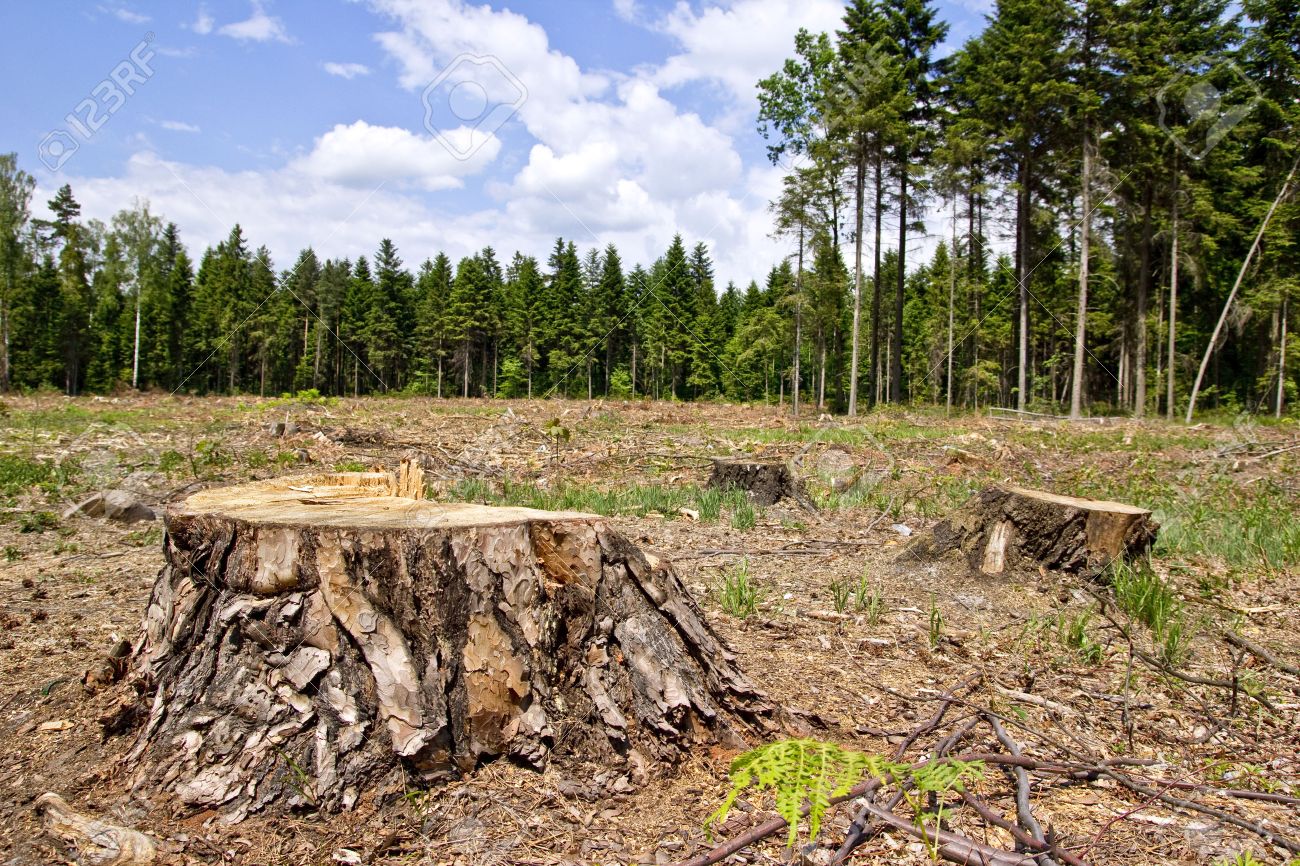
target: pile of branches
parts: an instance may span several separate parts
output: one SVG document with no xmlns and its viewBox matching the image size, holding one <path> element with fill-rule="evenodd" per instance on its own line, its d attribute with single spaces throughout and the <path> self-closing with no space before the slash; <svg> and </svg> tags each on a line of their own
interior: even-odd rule
<svg viewBox="0 0 1300 866">
<path fill-rule="evenodd" d="M 909 798 L 906 783 L 890 795 L 880 778 L 869 778 L 829 800 L 830 808 L 846 803 L 855 810 L 845 834 L 827 863 L 842 864 L 863 844 L 886 833 L 900 833 L 919 841 L 936 856 L 953 863 L 995 866 L 1085 866 L 1103 839 L 1118 824 L 1156 805 L 1256 835 L 1266 844 L 1300 855 L 1300 798 L 1278 793 L 1222 788 L 1184 778 L 1172 778 L 1160 762 L 1151 759 L 1096 756 L 1081 745 L 1068 744 L 1014 716 L 1002 714 L 973 700 L 983 681 L 979 676 L 945 692 L 911 695 L 877 686 L 905 702 L 936 706 L 931 715 L 907 733 L 893 755 L 896 762 L 915 755 L 911 768 L 919 770 L 941 761 L 984 764 L 987 774 L 979 784 L 960 785 L 941 795 L 928 793 L 929 802 L 921 817 L 898 812 L 900 804 L 917 802 L 916 791 Z M 1087 835 L 1039 822 L 1032 807 L 1036 787 L 1040 796 L 1048 785 L 1086 784 L 1105 779 L 1125 792 L 1130 806 Z M 703 854 L 674 866 L 709 866 L 787 829 L 788 823 L 777 816 L 732 836 Z M 1211 799 L 1266 804 L 1277 814 L 1259 820 L 1233 805 L 1213 805 Z M 1015 802 L 1007 811 L 992 801 L 998 776 L 1005 780 L 1005 794 Z M 1004 848 L 987 842 L 990 838 L 1003 840 Z M 807 815 L 811 807 L 806 802 L 800 814 Z"/>
</svg>

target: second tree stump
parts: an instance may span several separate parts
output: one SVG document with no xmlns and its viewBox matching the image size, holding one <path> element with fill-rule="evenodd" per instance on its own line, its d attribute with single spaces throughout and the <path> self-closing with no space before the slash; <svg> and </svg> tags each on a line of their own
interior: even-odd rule
<svg viewBox="0 0 1300 866">
<path fill-rule="evenodd" d="M 744 733 L 768 726 L 769 704 L 735 664 L 670 566 L 637 549 L 598 516 L 420 501 L 394 494 L 415 492 L 411 478 L 380 473 L 341 473 L 254 483 L 199 492 L 166 513 L 165 566 L 157 580 L 133 663 L 154 690 L 152 709 L 132 755 L 140 790 L 175 792 L 183 802 L 240 816 L 262 809 L 350 807 L 367 789 L 452 777 L 500 756 L 541 767 L 554 755 L 609 762 L 676 759 L 702 742 L 742 747 Z"/>
<path fill-rule="evenodd" d="M 714 459 L 707 486 L 725 490 L 741 490 L 746 492 L 754 503 L 763 506 L 774 505 L 783 498 L 791 498 L 807 510 L 814 508 L 806 493 L 802 484 L 787 464 L 781 462 L 723 459 Z"/>
<path fill-rule="evenodd" d="M 1057 495 L 1027 488 L 994 486 L 981 491 L 953 514 L 916 538 L 898 557 L 899 561 L 932 559 L 953 550 L 962 551 L 972 568 L 991 575 L 1001 573 L 1021 560 L 1063 571 L 1103 568 L 1116 559 L 1136 557 L 1151 547 L 1159 527 L 1148 510 L 1114 502 Z"/>
</svg>

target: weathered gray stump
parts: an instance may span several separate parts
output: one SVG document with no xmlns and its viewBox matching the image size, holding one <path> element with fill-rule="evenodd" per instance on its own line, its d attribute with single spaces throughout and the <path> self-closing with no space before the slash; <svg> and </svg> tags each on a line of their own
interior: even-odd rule
<svg viewBox="0 0 1300 866">
<path fill-rule="evenodd" d="M 972 568 L 993 576 L 1022 561 L 1064 571 L 1102 568 L 1121 557 L 1132 558 L 1144 553 L 1153 544 L 1159 527 L 1148 510 L 1114 502 L 1064 496 L 1023 488 L 994 486 L 981 491 L 952 515 L 917 537 L 897 558 L 901 561 L 934 559 L 952 550 L 962 551 Z"/>
<path fill-rule="evenodd" d="M 702 742 L 742 745 L 741 733 L 768 725 L 768 702 L 739 669 L 669 565 L 638 550 L 597 516 L 426 502 L 395 494 L 421 495 L 417 468 L 401 473 L 343 473 L 253 483 L 195 494 L 166 513 L 165 565 L 158 577 L 133 663 L 155 690 L 150 714 L 131 756 L 138 790 L 172 792 L 189 805 L 222 809 L 237 819 L 258 809 L 349 808 L 369 787 L 393 788 L 455 776 L 500 756 L 541 767 L 554 755 L 608 762 L 674 760 Z"/>
<path fill-rule="evenodd" d="M 708 486 L 724 490 L 741 490 L 747 492 L 755 504 L 769 507 L 784 498 L 793 499 L 806 509 L 813 507 L 800 481 L 786 464 L 781 462 L 751 461 L 727 459 L 714 459 Z"/>
</svg>

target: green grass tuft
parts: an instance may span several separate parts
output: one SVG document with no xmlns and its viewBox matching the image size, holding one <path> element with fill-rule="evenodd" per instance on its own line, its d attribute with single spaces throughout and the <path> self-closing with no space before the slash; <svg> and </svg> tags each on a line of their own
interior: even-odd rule
<svg viewBox="0 0 1300 866">
<path fill-rule="evenodd" d="M 757 612 L 762 593 L 759 587 L 754 583 L 750 573 L 748 559 L 744 559 L 724 572 L 719 588 L 720 604 L 725 612 L 740 619 L 745 619 Z"/>
</svg>

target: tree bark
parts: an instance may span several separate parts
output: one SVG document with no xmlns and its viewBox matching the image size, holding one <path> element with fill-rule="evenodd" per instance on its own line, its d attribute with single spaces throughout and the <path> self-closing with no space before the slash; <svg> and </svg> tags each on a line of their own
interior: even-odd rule
<svg viewBox="0 0 1300 866">
<path fill-rule="evenodd" d="M 1142 226 L 1140 239 L 1139 268 L 1134 323 L 1134 338 L 1135 342 L 1132 374 L 1134 385 L 1133 413 L 1135 418 L 1141 419 L 1145 416 L 1147 397 L 1147 362 L 1148 348 L 1147 319 L 1151 281 L 1151 255 L 1153 224 L 1152 212 L 1153 202 L 1153 186 L 1149 179 L 1144 185 Z M 1157 392 L 1159 388 L 1159 376 L 1157 375 Z M 1159 398 L 1157 393 L 1157 416 Z"/>
<path fill-rule="evenodd" d="M 1176 413 L 1176 349 L 1179 260 L 1178 243 L 1179 234 L 1178 213 L 1178 194 L 1177 154 L 1175 154 L 1175 172 L 1171 232 L 1171 260 L 1169 302 L 1169 322 L 1167 360 L 1167 400 L 1166 411 L 1168 420 L 1173 421 Z"/>
<path fill-rule="evenodd" d="M 873 407 L 879 399 L 880 375 L 880 337 L 882 290 L 880 280 L 883 201 L 883 180 L 882 176 L 883 162 L 882 149 L 877 141 L 875 155 L 874 181 L 875 186 L 874 221 L 874 257 L 872 315 L 870 403 Z"/>
<path fill-rule="evenodd" d="M 797 260 L 795 311 L 795 324 L 792 384 L 792 414 L 797 420 L 799 413 L 800 373 L 803 283 L 804 228 L 801 222 L 799 229 Z"/>
<path fill-rule="evenodd" d="M 1017 408 L 1023 411 L 1027 408 L 1028 398 L 1029 332 L 1029 283 L 1030 197 L 1030 158 L 1027 152 L 1022 155 L 1020 175 L 1020 189 L 1018 193 L 1017 237 L 1016 248 L 1018 295 L 1019 304 L 1018 311 L 1019 348 L 1017 382 Z"/>
<path fill-rule="evenodd" d="M 904 339 L 904 329 L 903 320 L 906 273 L 907 203 L 908 182 L 907 153 L 904 149 L 900 157 L 899 176 L 899 193 L 900 197 L 899 210 L 899 238 L 898 267 L 894 311 L 894 336 L 890 351 L 890 377 L 889 398 L 892 403 L 902 403 L 902 350 Z"/>
<path fill-rule="evenodd" d="M 859 133 L 856 160 L 855 185 L 855 240 L 854 301 L 852 322 L 850 376 L 847 414 L 851 417 L 857 416 L 857 403 L 859 368 L 860 321 L 861 317 L 863 253 L 863 237 L 866 171 L 866 151 L 865 136 Z"/>
<path fill-rule="evenodd" d="M 1289 296 L 1284 290 L 1280 313 L 1280 334 L 1279 345 L 1278 378 L 1275 403 L 1275 418 L 1282 418 L 1285 390 L 1286 362 L 1287 338 L 1288 334 L 1287 329 L 1288 304 Z"/>
<path fill-rule="evenodd" d="M 783 498 L 793 499 L 805 508 L 816 510 L 807 495 L 803 484 L 785 463 L 775 462 L 719 459 L 713 461 L 708 486 L 724 490 L 744 490 L 755 503 L 764 506 L 774 505 Z"/>
<path fill-rule="evenodd" d="M 132 665 L 153 691 L 152 709 L 130 756 L 138 793 L 173 793 L 191 807 L 219 809 L 232 821 L 258 811 L 349 808 L 363 795 L 456 777 L 501 756 L 540 768 L 553 758 L 606 762 L 676 761 L 704 742 L 741 748 L 745 731 L 769 728 L 773 709 L 735 664 L 668 563 L 641 552 L 597 516 L 419 501 L 424 482 L 418 469 L 405 463 L 401 473 L 339 473 L 259 482 L 198 493 L 168 511 L 164 566 L 156 582 Z"/>
<path fill-rule="evenodd" d="M 1082 418 L 1086 343 L 1086 323 L 1088 298 L 1090 229 L 1091 225 L 1090 164 L 1090 143 L 1088 131 L 1085 124 L 1082 153 L 1080 249 L 1077 314 L 1074 347 L 1071 391 L 1070 418 L 1077 419 Z"/>
<path fill-rule="evenodd" d="M 1062 496 L 1026 488 L 996 486 L 984 489 L 953 514 L 916 538 L 897 558 L 901 561 L 935 559 L 952 550 L 960 550 L 972 568 L 988 575 L 1000 574 L 1021 561 L 1065 571 L 1102 568 L 1120 557 L 1131 558 L 1150 548 L 1159 527 L 1147 510 L 1113 502 Z"/>
</svg>

